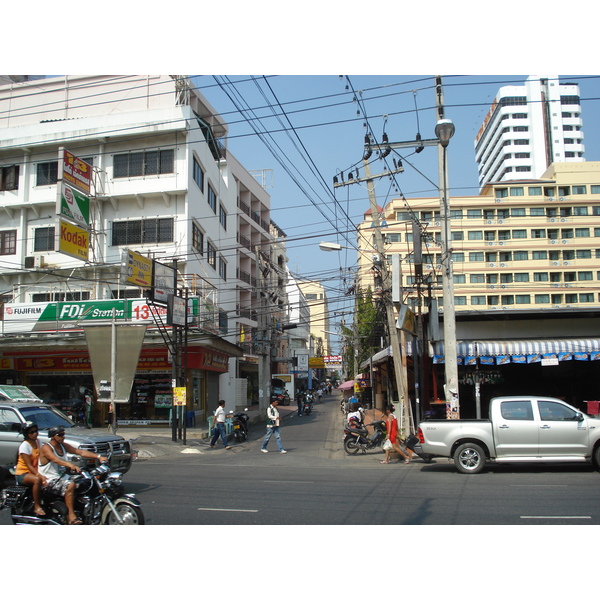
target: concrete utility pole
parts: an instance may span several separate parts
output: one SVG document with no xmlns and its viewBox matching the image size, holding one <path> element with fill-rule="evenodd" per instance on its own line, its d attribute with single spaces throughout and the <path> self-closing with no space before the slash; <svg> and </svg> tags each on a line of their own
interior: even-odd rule
<svg viewBox="0 0 600 600">
<path fill-rule="evenodd" d="M 447 409 L 447 417 L 453 419 L 459 419 L 459 393 L 456 338 L 456 325 L 454 295 L 453 268 L 450 226 L 450 212 L 448 194 L 448 175 L 447 152 L 448 139 L 438 134 L 440 141 L 438 145 L 438 158 L 442 257 L 443 309 L 444 340 L 445 394 Z M 436 133 L 438 133 L 438 127 L 446 121 L 444 115 L 444 101 L 442 80 L 441 76 L 436 76 L 436 104 L 437 120 Z M 453 125 L 450 137 L 454 130 Z"/>
<path fill-rule="evenodd" d="M 393 305 L 391 300 L 392 280 L 385 257 L 385 248 L 376 201 L 373 181 L 367 159 L 363 159 L 363 166 L 365 173 L 372 217 L 376 249 L 380 257 L 381 265 L 382 289 L 382 299 L 385 305 L 389 335 L 399 402 L 403 405 L 403 410 L 400 416 L 400 429 L 405 436 L 409 434 L 410 418 L 410 407 L 407 386 L 407 380 L 404 362 L 405 358 L 400 346 L 398 330 L 396 326 L 396 318 Z"/>
</svg>

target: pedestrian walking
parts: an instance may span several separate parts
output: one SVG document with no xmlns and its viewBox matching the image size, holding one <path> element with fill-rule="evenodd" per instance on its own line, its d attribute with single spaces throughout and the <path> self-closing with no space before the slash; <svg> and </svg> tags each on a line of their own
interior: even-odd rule
<svg viewBox="0 0 600 600">
<path fill-rule="evenodd" d="M 281 442 L 280 425 L 280 416 L 277 409 L 278 403 L 278 399 L 272 399 L 270 405 L 267 409 L 267 432 L 262 444 L 261 449 L 262 452 L 267 453 L 268 451 L 266 447 L 272 435 L 275 435 L 276 442 L 280 453 L 286 453 Z"/>
<path fill-rule="evenodd" d="M 214 448 L 217 440 L 220 436 L 223 444 L 226 449 L 232 448 L 227 443 L 225 431 L 225 420 L 226 416 L 224 407 L 225 405 L 225 400 L 220 400 L 217 408 L 214 413 L 214 431 L 212 439 L 209 447 Z"/>
<path fill-rule="evenodd" d="M 303 416 L 303 411 L 304 401 L 303 397 L 304 397 L 302 392 L 298 392 L 296 395 L 298 414 L 299 417 Z"/>
<path fill-rule="evenodd" d="M 379 462 L 383 464 L 389 464 L 390 453 L 395 452 L 404 458 L 404 463 L 406 464 L 410 462 L 410 458 L 402 450 L 400 446 L 400 439 L 398 435 L 398 425 L 397 420 L 394 414 L 395 408 L 393 405 L 388 405 L 385 410 L 387 435 L 383 448 L 385 451 L 385 460 Z M 403 459 L 399 459 L 401 463 Z"/>
</svg>

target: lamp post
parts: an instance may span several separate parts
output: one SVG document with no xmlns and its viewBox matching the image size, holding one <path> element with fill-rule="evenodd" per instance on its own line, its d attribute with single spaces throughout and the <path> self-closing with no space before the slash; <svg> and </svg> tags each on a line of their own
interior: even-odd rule
<svg viewBox="0 0 600 600">
<path fill-rule="evenodd" d="M 444 388 L 447 410 L 447 418 L 454 419 L 460 419 L 456 339 L 456 327 L 454 297 L 453 272 L 450 226 L 450 213 L 448 197 L 448 180 L 447 147 L 455 131 L 454 125 L 450 119 L 440 118 L 436 124 L 435 133 L 439 141 L 438 148 L 438 159 L 440 199 L 440 205 L 442 254 L 443 309 L 444 343 L 445 384 Z"/>
</svg>

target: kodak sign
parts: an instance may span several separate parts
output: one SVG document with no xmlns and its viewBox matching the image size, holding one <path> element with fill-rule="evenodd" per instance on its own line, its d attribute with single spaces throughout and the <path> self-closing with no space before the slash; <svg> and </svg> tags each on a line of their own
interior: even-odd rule
<svg viewBox="0 0 600 600">
<path fill-rule="evenodd" d="M 58 219 L 59 224 L 58 231 L 57 247 L 59 252 L 78 259 L 86 261 L 89 259 L 89 232 L 63 219 Z"/>
</svg>

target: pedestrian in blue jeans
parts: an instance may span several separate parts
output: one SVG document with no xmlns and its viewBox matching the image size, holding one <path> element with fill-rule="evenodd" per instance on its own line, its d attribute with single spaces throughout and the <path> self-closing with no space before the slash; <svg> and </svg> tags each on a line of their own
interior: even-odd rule
<svg viewBox="0 0 600 600">
<path fill-rule="evenodd" d="M 225 400 L 220 400 L 218 404 L 218 408 L 214 411 L 214 433 L 212 439 L 210 443 L 210 448 L 215 447 L 216 442 L 219 437 L 220 436 L 224 446 L 227 450 L 231 448 L 227 443 L 225 431 L 225 418 L 226 418 L 224 406 L 225 406 Z"/>
<path fill-rule="evenodd" d="M 286 453 L 282 445 L 280 431 L 280 416 L 277 409 L 278 401 L 277 399 L 272 399 L 270 405 L 267 409 L 267 433 L 262 443 L 261 450 L 264 454 L 268 452 L 266 447 L 272 435 L 275 435 L 276 442 L 280 453 Z"/>
</svg>

